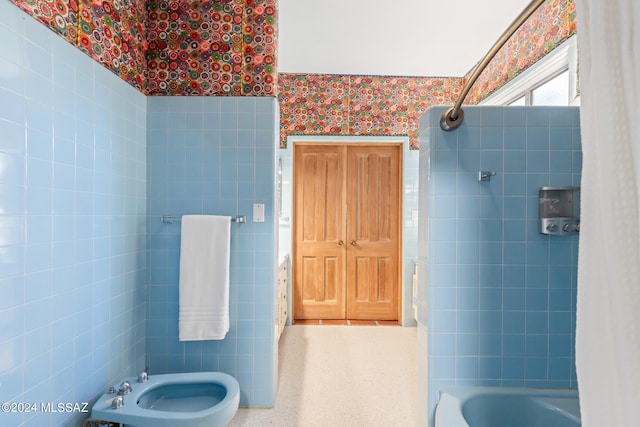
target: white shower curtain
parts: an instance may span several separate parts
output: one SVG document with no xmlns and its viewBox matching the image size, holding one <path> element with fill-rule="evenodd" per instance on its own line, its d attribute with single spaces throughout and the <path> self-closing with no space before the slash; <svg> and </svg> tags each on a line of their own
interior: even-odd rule
<svg viewBox="0 0 640 427">
<path fill-rule="evenodd" d="M 576 346 L 577 379 L 580 392 L 583 427 L 624 427 L 640 425 L 640 312 L 640 108 L 640 2 L 636 0 L 576 0 L 581 98 L 581 128 L 583 147 L 581 230 L 579 253 Z"/>
</svg>

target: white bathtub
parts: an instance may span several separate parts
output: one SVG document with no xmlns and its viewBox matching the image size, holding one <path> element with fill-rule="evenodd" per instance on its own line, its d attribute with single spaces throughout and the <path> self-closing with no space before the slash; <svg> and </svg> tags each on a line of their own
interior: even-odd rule
<svg viewBox="0 0 640 427">
<path fill-rule="evenodd" d="M 441 390 L 435 414 L 435 427 L 581 427 L 578 394 L 575 390 L 493 387 L 452 387 Z"/>
</svg>

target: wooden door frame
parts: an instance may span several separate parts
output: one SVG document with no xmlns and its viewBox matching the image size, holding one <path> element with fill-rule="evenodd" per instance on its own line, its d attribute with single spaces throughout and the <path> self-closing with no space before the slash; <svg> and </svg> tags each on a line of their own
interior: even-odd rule
<svg viewBox="0 0 640 427">
<path fill-rule="evenodd" d="M 398 247 L 398 270 L 397 274 L 398 310 L 398 323 L 403 324 L 403 299 L 404 294 L 403 273 L 403 247 L 404 237 L 403 232 L 404 198 L 404 142 L 398 139 L 392 140 L 369 140 L 367 136 L 360 140 L 355 137 L 349 137 L 349 140 L 336 140 L 335 137 L 327 137 L 325 141 L 321 135 L 311 140 L 291 140 L 292 157 L 292 207 L 295 206 L 295 199 L 297 192 L 295 179 L 296 173 L 295 168 L 296 146 L 323 146 L 327 145 L 340 146 L 364 146 L 373 147 L 394 146 L 398 147 L 399 151 L 398 179 L 400 212 L 397 226 L 397 230 L 399 238 Z M 292 209 L 291 216 L 291 224 L 292 252 L 295 251 L 296 227 L 295 209 Z M 291 301 L 291 324 L 296 320 L 293 317 L 294 309 L 293 286 L 292 286 L 289 300 Z M 295 265 L 296 253 L 291 253 L 291 278 L 295 277 Z"/>
</svg>

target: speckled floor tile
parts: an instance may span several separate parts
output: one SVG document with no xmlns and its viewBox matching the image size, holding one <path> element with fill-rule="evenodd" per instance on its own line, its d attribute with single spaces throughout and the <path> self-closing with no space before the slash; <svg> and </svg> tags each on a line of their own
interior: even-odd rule
<svg viewBox="0 0 640 427">
<path fill-rule="evenodd" d="M 275 406 L 269 409 L 241 408 L 228 426 L 329 427 L 409 427 L 417 425 L 416 404 L 416 328 L 364 326 L 355 327 L 326 325 L 321 327 L 309 325 L 287 326 L 280 340 L 279 386 Z"/>
</svg>

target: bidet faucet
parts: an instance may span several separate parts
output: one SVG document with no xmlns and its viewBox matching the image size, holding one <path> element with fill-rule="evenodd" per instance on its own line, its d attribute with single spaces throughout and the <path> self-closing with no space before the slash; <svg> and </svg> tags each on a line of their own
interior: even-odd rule
<svg viewBox="0 0 640 427">
<path fill-rule="evenodd" d="M 132 391 L 132 389 L 131 385 L 129 381 L 124 381 L 120 386 L 118 392 L 119 395 L 125 395 Z"/>
<path fill-rule="evenodd" d="M 143 383 L 147 381 L 148 379 L 148 375 L 146 371 L 144 371 L 140 373 L 138 377 L 138 381 L 139 383 Z"/>
</svg>

